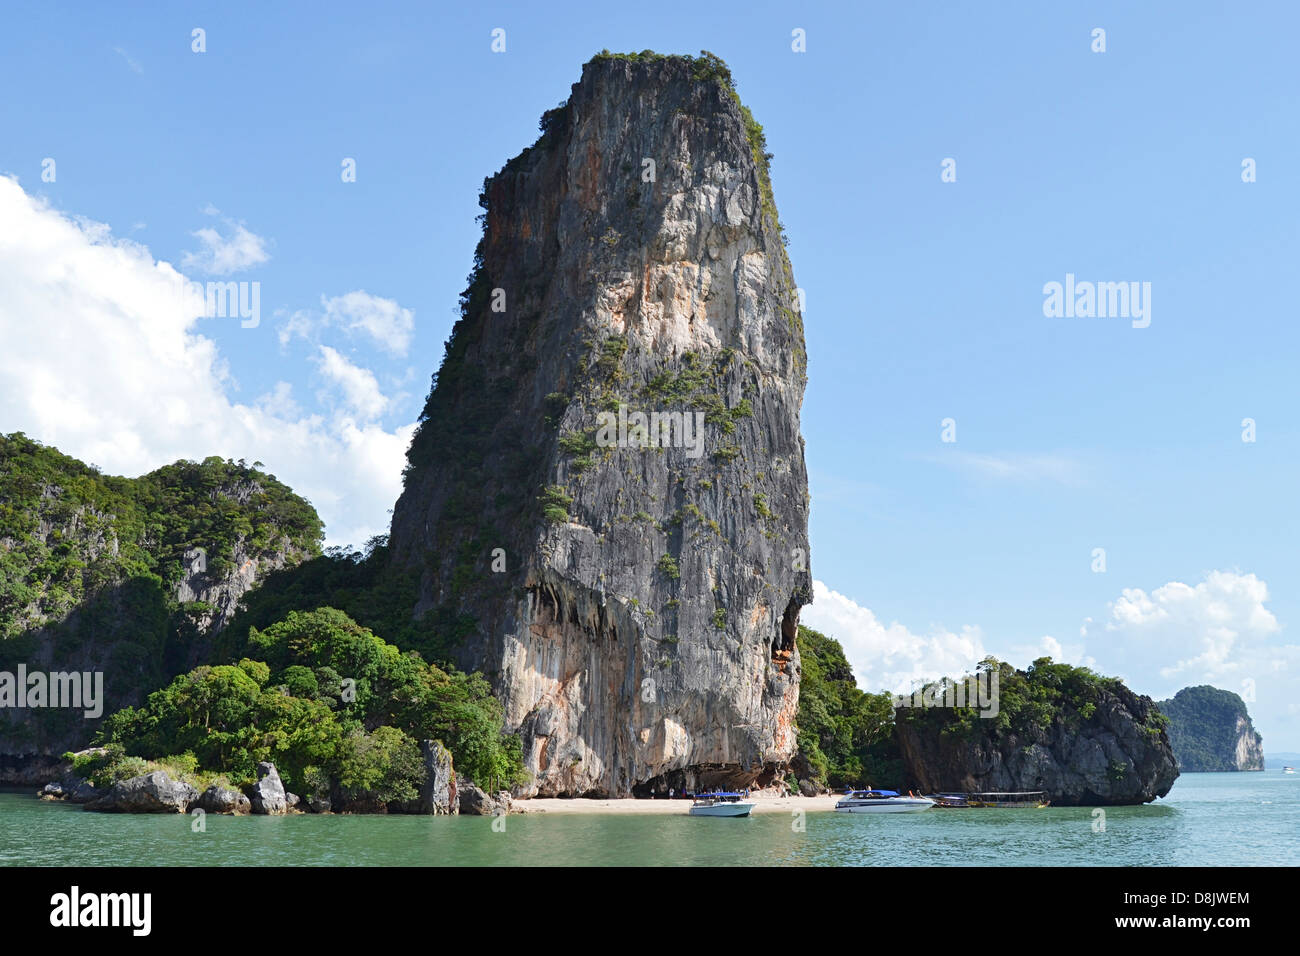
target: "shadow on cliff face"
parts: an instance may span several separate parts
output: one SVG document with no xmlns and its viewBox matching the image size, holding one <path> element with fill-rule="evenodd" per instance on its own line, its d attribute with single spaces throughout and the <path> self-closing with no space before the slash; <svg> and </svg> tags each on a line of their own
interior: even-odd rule
<svg viewBox="0 0 1300 956">
<path fill-rule="evenodd" d="M 770 765 L 759 769 L 747 769 L 736 765 L 718 764 L 701 764 L 659 775 L 632 787 L 632 795 L 639 798 L 664 797 L 672 792 L 677 796 L 697 792 L 751 788 L 760 789 L 770 786 L 779 778 L 779 768 Z"/>
<path fill-rule="evenodd" d="M 158 578 L 136 577 L 105 588 L 59 622 L 35 629 L 0 643 L 0 670 L 15 674 L 20 664 L 28 672 L 103 673 L 103 698 L 99 718 L 86 718 L 84 708 L 55 707 L 7 708 L 0 712 L 0 751 L 12 761 L 20 756 L 57 755 L 69 751 L 87 747 L 103 716 L 123 707 L 141 704 L 146 696 L 192 665 L 188 661 L 205 653 L 206 647 L 191 616 L 173 604 Z"/>
<path fill-rule="evenodd" d="M 779 672 L 784 674 L 794 657 L 800 612 L 803 605 L 810 602 L 801 595 L 792 595 L 783 614 L 780 628 L 773 640 L 772 659 Z"/>
</svg>

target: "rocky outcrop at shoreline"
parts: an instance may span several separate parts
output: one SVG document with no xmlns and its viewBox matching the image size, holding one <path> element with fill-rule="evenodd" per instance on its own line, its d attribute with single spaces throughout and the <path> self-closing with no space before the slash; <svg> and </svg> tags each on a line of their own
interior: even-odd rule
<svg viewBox="0 0 1300 956">
<path fill-rule="evenodd" d="M 285 789 L 274 764 L 262 762 L 257 765 L 258 780 L 252 787 L 250 798 L 253 813 L 263 815 L 280 815 L 288 812 L 289 806 Z"/>
<path fill-rule="evenodd" d="M 426 781 L 411 812 L 423 814 L 446 815 L 455 815 L 460 812 L 459 799 L 459 789 L 450 751 L 439 741 L 425 739 L 421 744 L 421 751 L 426 773 Z"/>
<path fill-rule="evenodd" d="M 155 771 L 116 783 L 104 796 L 84 805 L 85 810 L 96 812 L 167 813 L 185 813 L 199 797 L 198 790 L 186 783 L 174 780 L 165 771 Z"/>
<path fill-rule="evenodd" d="M 252 810 L 250 798 L 240 792 L 214 785 L 207 788 L 200 796 L 195 805 L 207 813 L 238 815 L 250 814 Z"/>
<path fill-rule="evenodd" d="M 1179 773 L 1162 717 L 1151 698 L 1137 695 L 1115 679 L 1096 679 L 1088 700 L 1082 696 L 1058 702 L 1045 719 L 1019 719 L 1004 727 L 995 719 L 974 718 L 966 730 L 945 731 L 940 709 L 921 714 L 900 709 L 895 731 L 903 758 L 906 787 L 919 786 L 923 792 L 989 792 L 1046 791 L 1053 805 L 1084 806 L 1140 804 L 1167 795 Z M 1009 704 L 1008 683 L 1004 671 L 1002 705 Z"/>
<path fill-rule="evenodd" d="M 82 804 L 87 811 L 114 813 L 184 813 L 197 810 L 212 814 L 277 816 L 303 812 L 320 813 L 339 812 L 383 813 L 392 812 L 429 815 L 492 814 L 499 809 L 509 811 L 511 800 L 509 793 L 489 794 L 468 782 L 458 784 L 449 750 L 438 741 L 426 740 L 422 742 L 428 776 L 417 800 L 391 805 L 373 801 L 362 794 L 302 798 L 286 790 L 275 764 L 263 761 L 257 765 L 258 780 L 245 792 L 214 784 L 201 791 L 161 769 L 118 781 L 105 791 L 66 770 L 55 780 L 47 780 L 37 794 L 41 799 Z"/>
<path fill-rule="evenodd" d="M 459 797 L 458 806 L 460 814 L 492 816 L 510 812 L 513 802 L 509 793 L 503 792 L 493 795 L 469 782 L 462 782 L 459 788 Z"/>
</svg>

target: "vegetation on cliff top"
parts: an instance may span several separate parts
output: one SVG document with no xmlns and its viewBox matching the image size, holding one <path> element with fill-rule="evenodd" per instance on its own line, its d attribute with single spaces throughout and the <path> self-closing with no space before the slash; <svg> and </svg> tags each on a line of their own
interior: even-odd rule
<svg viewBox="0 0 1300 956">
<path fill-rule="evenodd" d="M 1257 753 L 1262 751 L 1262 738 L 1252 727 L 1245 702 L 1235 693 L 1208 685 L 1183 688 L 1171 699 L 1158 702 L 1159 710 L 1169 719 L 1169 736 L 1181 770 L 1193 772 L 1235 771 L 1241 769 L 1263 769 L 1262 759 L 1257 766 L 1242 768 L 1237 765 L 1238 723 L 1245 720 L 1245 733 L 1252 735 Z"/>
<path fill-rule="evenodd" d="M 217 580 L 231 570 L 237 545 L 254 556 L 276 548 L 318 554 L 323 526 L 311 505 L 258 466 L 210 457 L 201 462 L 179 461 L 136 479 L 104 475 L 97 469 L 17 433 L 0 436 L 0 638 L 9 638 L 48 620 L 59 620 L 74 607 L 107 586 L 128 579 L 146 577 L 170 589 L 183 575 L 182 557 L 189 548 L 204 548 L 208 575 Z"/>
<path fill-rule="evenodd" d="M 1053 662 L 1050 657 L 1037 658 L 1026 670 L 1019 670 L 990 656 L 981 661 L 973 677 L 990 690 L 992 674 L 996 671 L 996 713 L 966 694 L 966 706 L 911 706 L 898 709 L 896 719 L 928 731 L 971 740 L 981 734 L 1010 735 L 1028 739 L 1042 738 L 1057 721 L 1073 729 L 1094 717 L 1097 707 L 1109 696 L 1128 692 L 1121 679 L 1101 676 L 1088 668 Z M 942 701 L 948 688 L 971 680 L 972 674 L 956 680 L 945 678 L 929 684 L 921 691 L 925 698 Z M 1157 739 L 1168 722 L 1155 707 L 1149 707 L 1139 729 Z M 989 717 L 983 717 L 981 710 L 987 710 Z"/>
<path fill-rule="evenodd" d="M 679 54 L 661 54 L 649 49 L 636 53 L 612 53 L 607 48 L 592 58 L 593 62 L 604 60 L 618 60 L 635 63 L 649 63 L 673 60 L 682 62 L 690 67 L 693 79 L 700 82 L 715 82 L 736 102 L 745 124 L 748 142 L 758 172 L 764 212 L 783 239 L 785 235 L 777 217 L 770 177 L 770 162 L 773 157 L 768 151 L 764 129 L 754 118 L 751 111 L 741 101 L 730 69 L 724 60 L 707 50 L 702 50 L 698 56 Z"/>
</svg>

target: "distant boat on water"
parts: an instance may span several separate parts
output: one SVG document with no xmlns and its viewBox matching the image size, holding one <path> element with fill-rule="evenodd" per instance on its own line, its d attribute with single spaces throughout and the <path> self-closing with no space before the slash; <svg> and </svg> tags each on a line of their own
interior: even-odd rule
<svg viewBox="0 0 1300 956">
<path fill-rule="evenodd" d="M 1288 766 L 1283 766 L 1283 772 L 1289 774 L 1293 774 L 1296 772 L 1294 767 Z"/>
</svg>

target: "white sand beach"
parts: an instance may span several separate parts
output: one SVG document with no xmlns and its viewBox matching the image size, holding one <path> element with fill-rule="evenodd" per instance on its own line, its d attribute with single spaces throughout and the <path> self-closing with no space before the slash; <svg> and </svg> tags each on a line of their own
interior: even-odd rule
<svg viewBox="0 0 1300 956">
<path fill-rule="evenodd" d="M 532 798 L 514 800 L 512 809 L 525 812 L 568 813 L 613 813 L 686 814 L 692 801 L 684 799 L 647 799 L 627 798 L 605 799 L 570 798 Z M 813 797 L 777 797 L 754 794 L 751 798 L 755 804 L 754 813 L 787 813 L 800 809 L 808 812 L 831 811 L 842 795 L 828 795 Z"/>
</svg>

